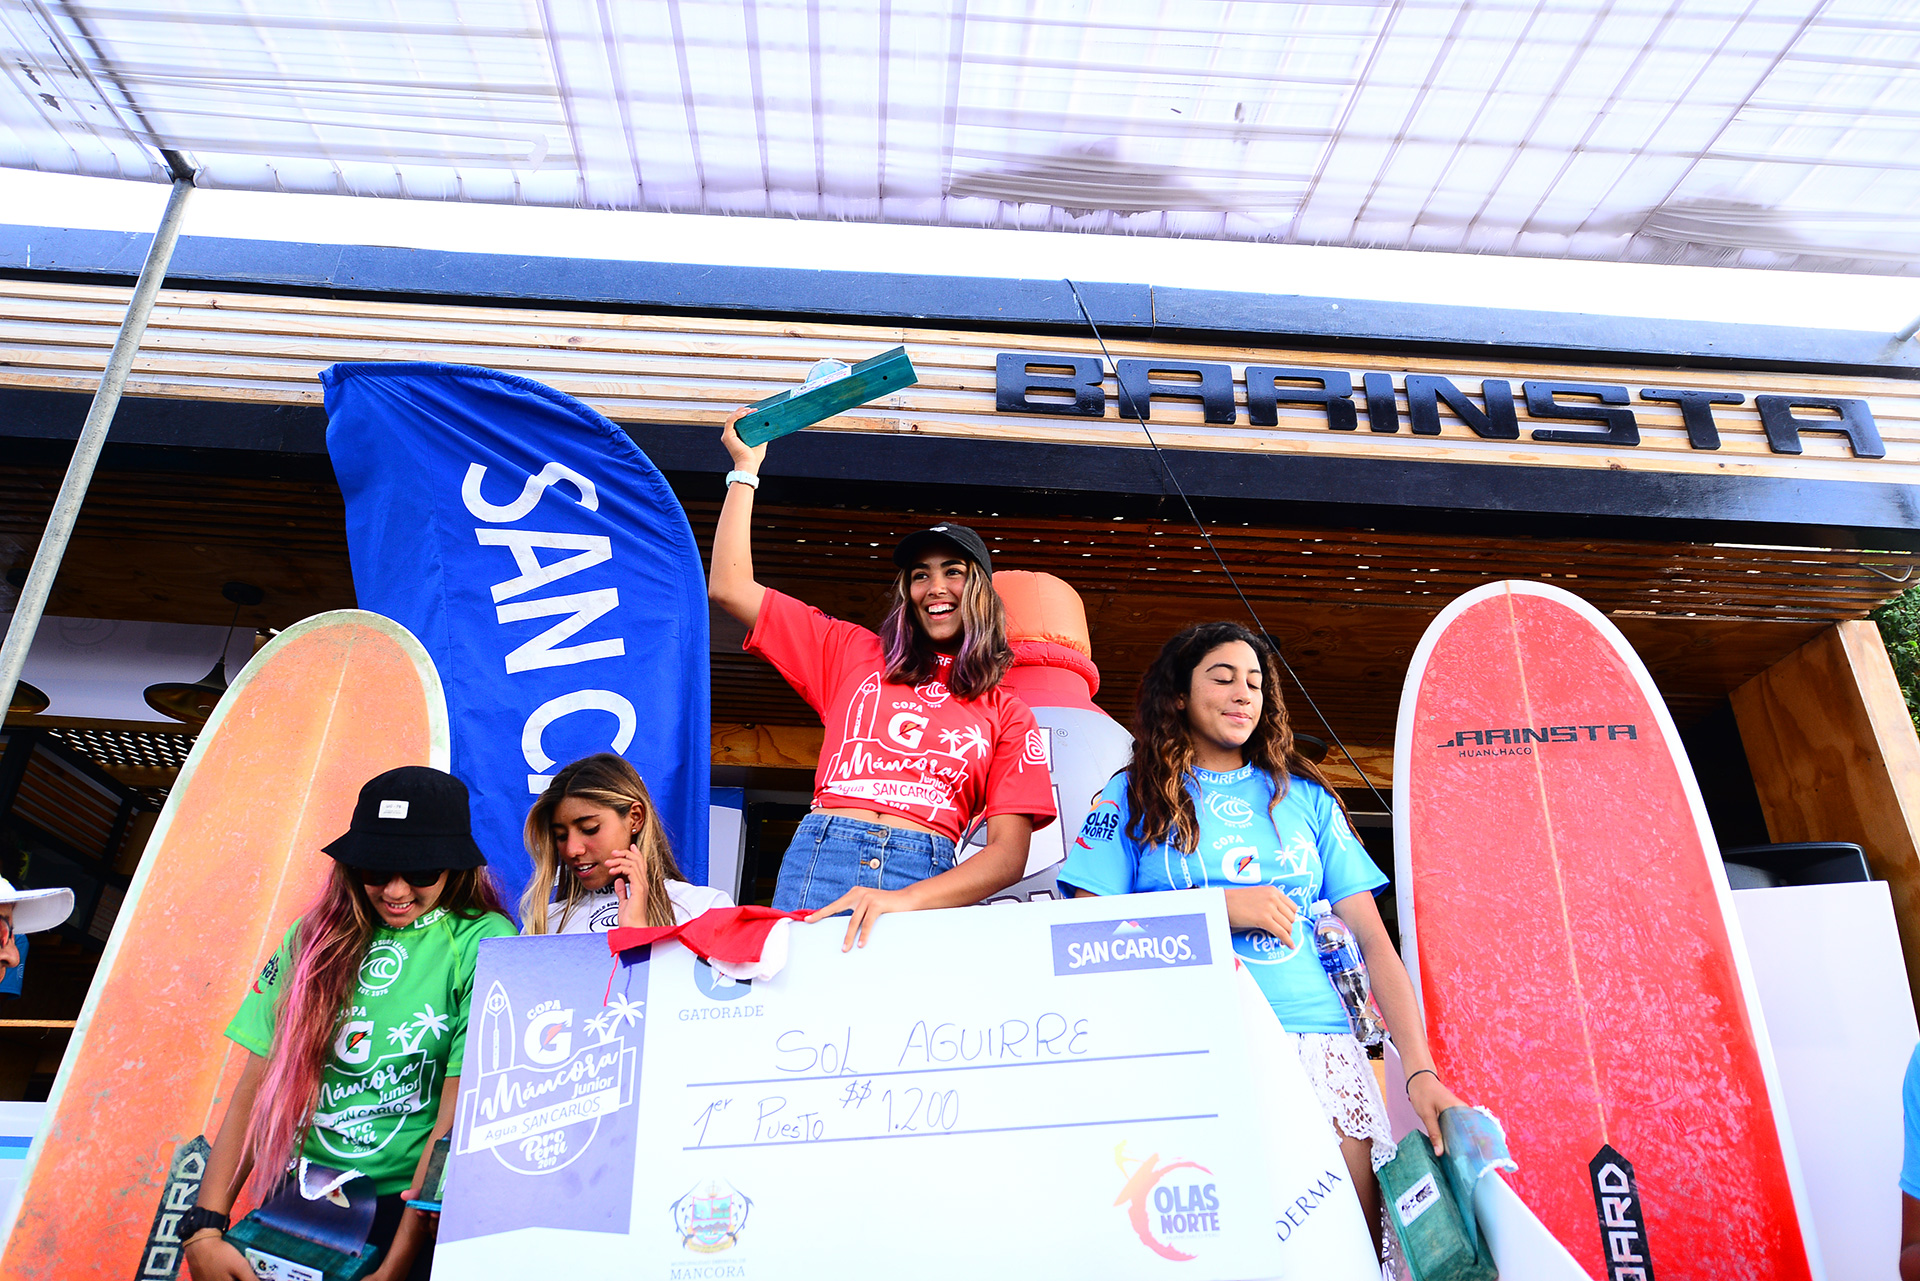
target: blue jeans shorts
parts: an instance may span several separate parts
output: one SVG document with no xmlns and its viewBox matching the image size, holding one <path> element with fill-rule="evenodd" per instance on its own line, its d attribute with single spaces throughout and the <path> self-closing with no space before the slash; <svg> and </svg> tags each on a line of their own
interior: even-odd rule
<svg viewBox="0 0 1920 1281">
<path fill-rule="evenodd" d="M 810 812 L 799 826 L 781 863 L 773 905 L 778 910 L 811 911 L 830 904 L 855 886 L 899 890 L 951 869 L 955 864 L 955 845 L 943 836 L 839 816 L 829 816 Z"/>
</svg>

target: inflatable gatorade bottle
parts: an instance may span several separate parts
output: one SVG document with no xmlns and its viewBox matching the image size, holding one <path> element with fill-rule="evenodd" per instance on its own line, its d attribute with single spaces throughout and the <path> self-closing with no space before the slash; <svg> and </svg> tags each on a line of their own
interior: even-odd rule
<svg viewBox="0 0 1920 1281">
<path fill-rule="evenodd" d="M 1035 745 L 1044 756 L 1053 784 L 1059 820 L 1034 834 L 1024 878 L 994 898 L 998 901 L 1056 897 L 1055 874 L 1069 843 L 1076 838 L 1098 792 L 1127 761 L 1132 741 L 1129 733 L 1091 701 L 1100 684 L 1100 673 L 1093 660 L 1085 611 L 1079 595 L 1068 583 L 1050 574 L 1021 571 L 999 571 L 993 581 L 1006 609 L 1008 637 L 1016 659 L 1002 686 L 1028 704 L 1039 723 L 1041 742 Z M 962 844 L 957 854 L 962 860 L 981 848 L 983 832 L 976 830 Z"/>
</svg>

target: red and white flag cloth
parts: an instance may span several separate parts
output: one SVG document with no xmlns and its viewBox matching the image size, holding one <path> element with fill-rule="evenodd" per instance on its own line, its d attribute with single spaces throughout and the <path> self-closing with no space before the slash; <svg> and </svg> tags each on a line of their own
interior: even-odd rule
<svg viewBox="0 0 1920 1281">
<path fill-rule="evenodd" d="M 684 923 L 672 926 L 647 928 L 617 927 L 607 934 L 610 953 L 615 955 L 671 938 L 680 942 L 719 972 L 738 981 L 770 978 L 782 970 L 788 957 L 791 922 L 805 919 L 807 913 L 779 911 L 766 906 L 715 907 Z"/>
</svg>

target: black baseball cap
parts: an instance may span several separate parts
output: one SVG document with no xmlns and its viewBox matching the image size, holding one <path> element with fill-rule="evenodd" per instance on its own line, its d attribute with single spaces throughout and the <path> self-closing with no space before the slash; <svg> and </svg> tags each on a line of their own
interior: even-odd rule
<svg viewBox="0 0 1920 1281">
<path fill-rule="evenodd" d="M 951 522 L 943 522 L 905 536 L 893 551 L 892 558 L 897 567 L 904 569 L 913 566 L 930 544 L 944 542 L 957 548 L 967 559 L 991 576 L 992 570 L 990 555 L 984 541 L 970 528 Z"/>
<path fill-rule="evenodd" d="M 400 873 L 441 869 L 461 870 L 485 866 L 486 860 L 472 836 L 468 787 L 450 774 L 425 766 L 402 766 L 375 777 L 361 788 L 348 832 L 324 847 L 326 853 L 349 867 Z"/>
</svg>

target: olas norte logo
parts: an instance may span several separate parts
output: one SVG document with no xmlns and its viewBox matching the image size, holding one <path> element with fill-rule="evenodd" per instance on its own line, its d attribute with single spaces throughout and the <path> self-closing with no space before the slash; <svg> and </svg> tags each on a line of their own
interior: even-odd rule
<svg viewBox="0 0 1920 1281">
<path fill-rule="evenodd" d="M 400 977 L 409 954 L 404 946 L 396 940 L 375 940 L 369 948 L 361 964 L 359 973 L 360 987 L 368 995 L 377 996 L 385 993 Z"/>
<path fill-rule="evenodd" d="M 1118 832 L 1120 816 L 1117 806 L 1111 801 L 1101 800 L 1083 823 L 1080 835 L 1076 843 L 1082 847 L 1090 848 L 1090 841 L 1112 841 Z"/>
<path fill-rule="evenodd" d="M 1126 1208 L 1129 1223 L 1143 1245 L 1159 1256 L 1177 1262 L 1192 1261 L 1204 1243 L 1221 1235 L 1221 1209 L 1218 1185 L 1205 1165 L 1189 1160 L 1176 1160 L 1162 1166 L 1157 1153 L 1142 1159 L 1129 1158 L 1124 1142 L 1115 1148 L 1115 1162 L 1127 1179 L 1113 1205 Z"/>
</svg>

